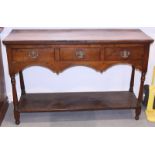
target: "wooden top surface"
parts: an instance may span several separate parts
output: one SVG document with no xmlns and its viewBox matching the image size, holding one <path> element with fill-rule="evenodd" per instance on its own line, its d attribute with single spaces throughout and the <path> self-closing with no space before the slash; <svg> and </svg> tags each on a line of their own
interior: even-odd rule
<svg viewBox="0 0 155 155">
<path fill-rule="evenodd" d="M 138 29 L 53 29 L 49 30 L 43 29 L 45 30 L 13 30 L 3 42 L 5 43 L 3 44 L 42 44 L 40 43 L 48 44 L 77 43 L 101 43 L 114 42 L 118 43 L 139 42 L 145 42 L 149 43 L 153 42 L 153 39 L 145 34 L 145 33 Z"/>
</svg>

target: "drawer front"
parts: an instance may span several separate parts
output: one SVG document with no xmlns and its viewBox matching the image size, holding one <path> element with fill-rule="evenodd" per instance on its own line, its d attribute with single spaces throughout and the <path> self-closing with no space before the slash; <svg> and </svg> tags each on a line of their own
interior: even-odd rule
<svg viewBox="0 0 155 155">
<path fill-rule="evenodd" d="M 104 59 L 107 60 L 113 61 L 128 60 L 139 60 L 143 59 L 144 53 L 144 47 L 142 46 L 132 46 L 134 47 L 126 46 L 119 46 L 117 47 L 105 47 L 104 50 Z"/>
<path fill-rule="evenodd" d="M 88 48 L 84 47 L 85 48 L 81 47 L 83 48 L 71 48 L 67 47 L 69 48 L 60 48 L 59 56 L 61 61 L 83 61 L 81 60 L 88 61 L 99 61 L 101 58 L 101 49 L 98 47 L 92 47 Z"/>
<path fill-rule="evenodd" d="M 47 62 L 53 60 L 54 60 L 54 49 L 52 48 L 37 48 L 39 49 L 35 48 L 28 49 L 24 48 L 26 49 L 13 49 L 12 54 L 12 58 L 13 62 Z"/>
</svg>

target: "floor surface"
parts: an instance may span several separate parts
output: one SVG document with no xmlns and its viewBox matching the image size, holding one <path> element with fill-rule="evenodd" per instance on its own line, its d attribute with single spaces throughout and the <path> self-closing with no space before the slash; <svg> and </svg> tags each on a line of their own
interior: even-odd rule
<svg viewBox="0 0 155 155">
<path fill-rule="evenodd" d="M 2 127 L 155 127 L 155 123 L 151 123 L 146 120 L 146 117 L 143 108 L 140 120 L 136 121 L 134 118 L 135 113 L 134 110 L 117 110 L 97 111 L 93 111 L 73 112 L 63 112 L 43 113 L 22 113 L 21 116 L 21 122 L 19 126 L 15 125 L 13 115 L 13 107 L 11 103 L 7 112 L 4 120 L 2 124 Z"/>
</svg>

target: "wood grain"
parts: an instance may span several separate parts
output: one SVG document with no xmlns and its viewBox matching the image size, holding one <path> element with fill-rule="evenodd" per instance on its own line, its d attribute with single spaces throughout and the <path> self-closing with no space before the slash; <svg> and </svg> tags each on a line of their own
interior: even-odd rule
<svg viewBox="0 0 155 155">
<path fill-rule="evenodd" d="M 16 124 L 20 124 L 20 112 L 39 112 L 62 111 L 94 110 L 117 109 L 135 109 L 136 115 L 135 119 L 138 120 L 141 112 L 141 103 L 143 91 L 143 87 L 148 64 L 150 42 L 151 44 L 154 40 L 140 30 L 136 29 L 62 29 L 54 30 L 13 30 L 5 40 L 3 41 L 6 45 L 9 68 L 9 73 L 11 78 L 14 108 L 14 115 Z M 118 64 L 127 64 L 132 66 L 132 70 L 130 84 L 128 92 L 115 92 L 71 93 L 38 94 L 27 94 L 25 88 L 23 73 L 22 73 L 25 68 L 32 66 L 42 66 L 50 69 L 54 72 L 59 73 L 70 67 L 79 66 L 83 66 L 90 67 L 98 71 L 102 72 L 112 66 Z M 138 99 L 137 100 L 133 92 L 134 83 L 135 69 L 139 69 L 142 74 Z M 20 100 L 18 100 L 17 96 L 15 76 L 18 72 L 20 74 L 21 94 Z"/>
<path fill-rule="evenodd" d="M 83 44 L 90 43 L 109 43 L 107 42 L 114 43 L 112 42 L 120 43 L 118 42 L 124 43 L 128 42 L 132 43 L 141 42 L 145 42 L 149 43 L 153 42 L 153 40 L 139 29 L 90 29 L 55 29 L 51 30 L 13 30 L 11 34 L 4 40 L 4 44 L 42 44 L 40 43 L 47 44 L 58 44 L 83 43 Z"/>
<path fill-rule="evenodd" d="M 69 111 L 90 110 L 98 110 L 119 109 L 132 109 L 136 108 L 137 99 L 136 98 L 134 94 L 130 92 L 83 92 L 81 93 L 64 93 L 34 94 L 28 94 L 21 96 L 21 99 L 20 99 L 18 108 L 19 112 L 45 112 L 64 111 Z"/>
</svg>

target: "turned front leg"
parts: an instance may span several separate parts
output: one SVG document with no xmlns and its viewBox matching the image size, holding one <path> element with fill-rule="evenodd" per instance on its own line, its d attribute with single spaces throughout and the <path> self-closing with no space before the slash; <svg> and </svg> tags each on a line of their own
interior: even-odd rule
<svg viewBox="0 0 155 155">
<path fill-rule="evenodd" d="M 20 124 L 20 113 L 18 111 L 18 103 L 19 105 L 17 94 L 16 88 L 16 84 L 15 75 L 13 76 L 11 76 L 12 89 L 13 97 L 14 110 L 14 114 L 15 122 L 17 125 Z"/>
<path fill-rule="evenodd" d="M 23 74 L 23 72 L 21 70 L 19 73 L 20 80 L 21 94 L 21 95 L 25 95 L 26 94 L 24 81 Z"/>
<path fill-rule="evenodd" d="M 132 71 L 131 75 L 130 86 L 129 91 L 132 92 L 133 92 L 134 82 L 135 71 L 135 67 L 133 65 L 132 67 Z"/>
<path fill-rule="evenodd" d="M 145 76 L 146 74 L 147 73 L 143 72 L 141 74 L 141 79 L 140 88 L 139 92 L 137 105 L 136 110 L 136 114 L 135 119 L 138 120 L 139 120 L 139 116 L 141 113 L 141 104 L 143 96 L 143 89 L 145 80 Z"/>
</svg>

